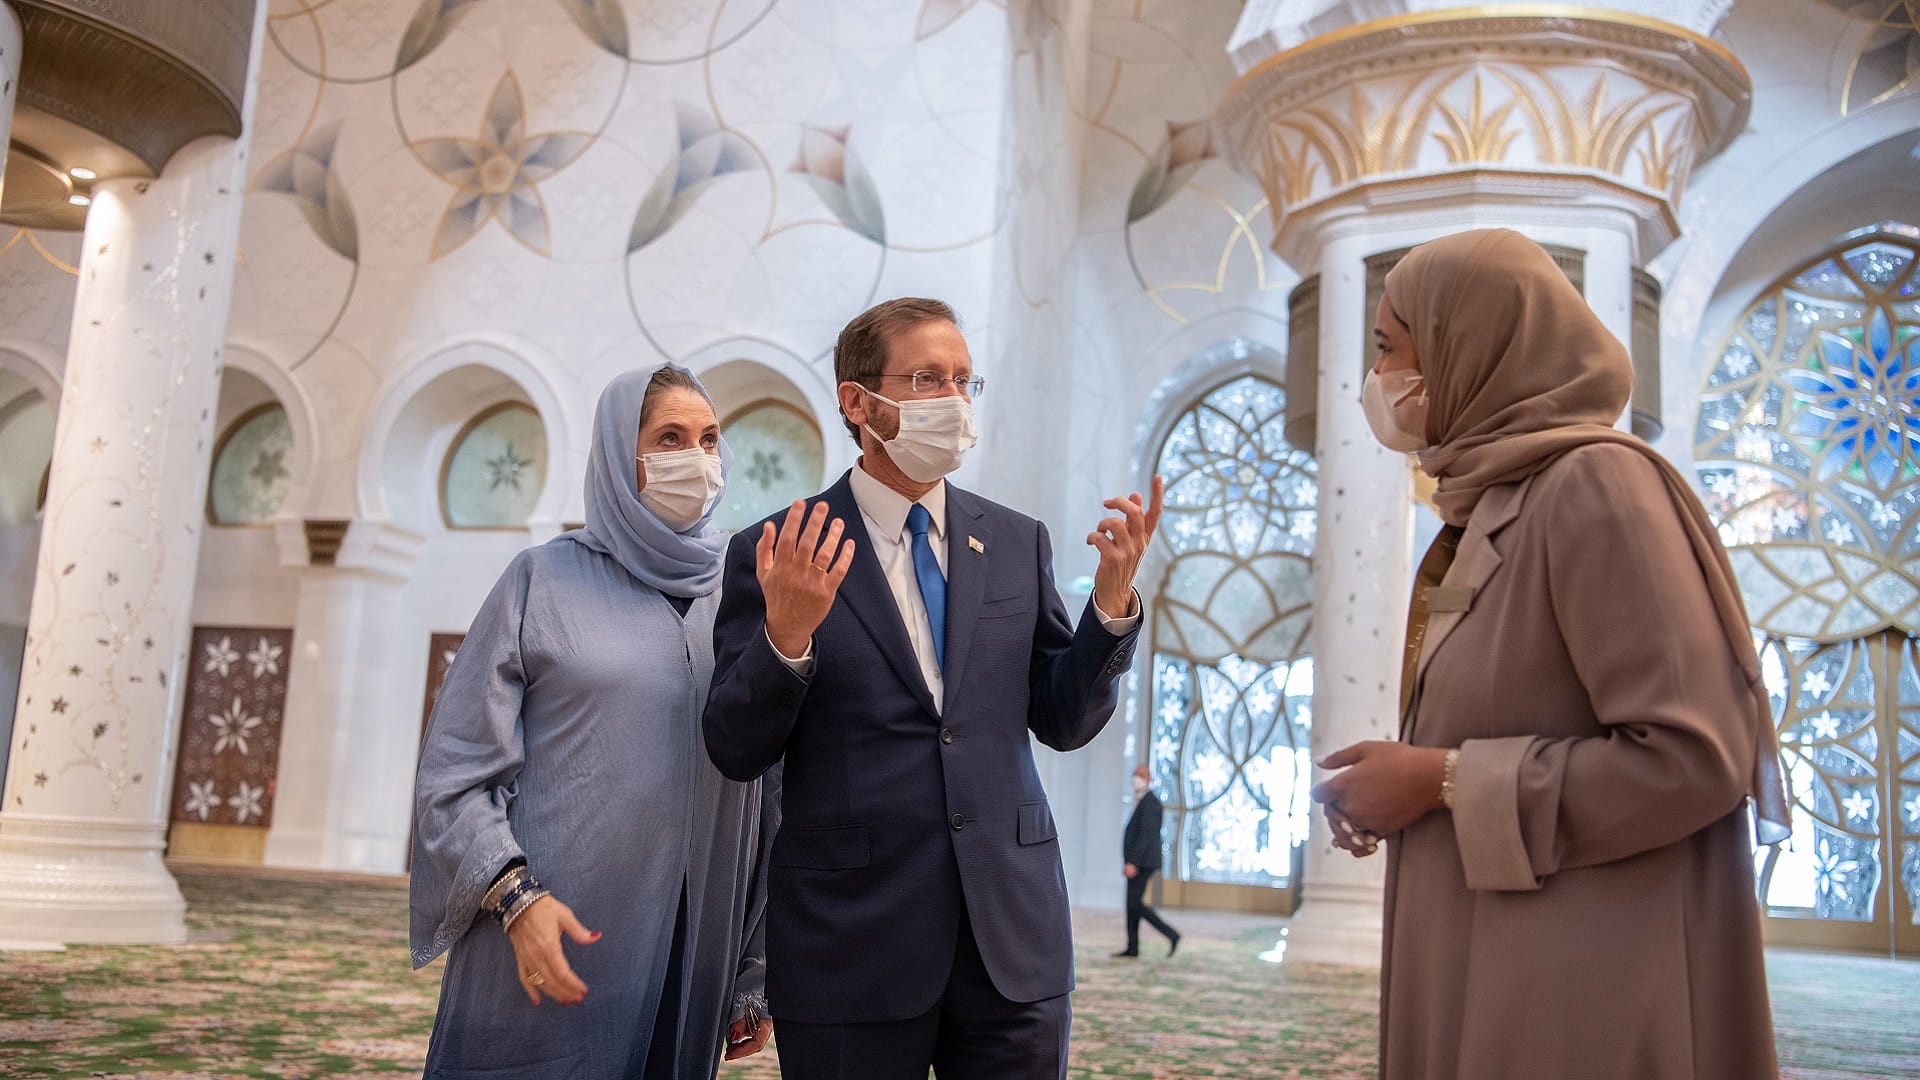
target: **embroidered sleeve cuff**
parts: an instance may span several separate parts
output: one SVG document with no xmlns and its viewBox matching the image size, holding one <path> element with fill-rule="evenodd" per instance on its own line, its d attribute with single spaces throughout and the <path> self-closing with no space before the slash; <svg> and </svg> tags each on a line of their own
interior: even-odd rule
<svg viewBox="0 0 1920 1080">
<path fill-rule="evenodd" d="M 1451 815 L 1466 882 L 1470 889 L 1492 891 L 1535 891 L 1542 885 L 1531 865 L 1520 828 L 1518 788 L 1520 765 L 1534 741 L 1530 736 L 1466 741 L 1459 749 Z"/>
</svg>

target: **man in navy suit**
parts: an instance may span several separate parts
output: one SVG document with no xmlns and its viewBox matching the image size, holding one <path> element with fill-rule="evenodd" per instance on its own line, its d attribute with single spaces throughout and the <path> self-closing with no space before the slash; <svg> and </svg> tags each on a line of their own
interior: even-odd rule
<svg viewBox="0 0 1920 1080">
<path fill-rule="evenodd" d="M 970 401 L 983 389 L 950 308 L 935 300 L 888 301 L 854 318 L 834 350 L 840 409 L 863 454 L 857 466 L 821 495 L 736 536 L 728 550 L 704 732 L 710 756 L 724 775 L 745 781 L 784 760 L 784 823 L 773 847 L 767 916 L 768 989 L 783 1076 L 792 1080 L 925 1080 L 930 1065 L 943 1080 L 1057 1080 L 1065 1075 L 1073 969 L 1071 928 L 1056 826 L 1035 768 L 1029 734 L 1060 751 L 1087 745 L 1108 721 L 1136 645 L 1140 604 L 1131 582 L 1161 511 L 1161 481 L 1144 507 L 1138 494 L 1104 503 L 1112 512 L 1086 540 L 1100 552 L 1093 597 L 1074 627 L 1053 583 L 1048 532 L 1039 522 L 944 482 L 976 439 Z"/>
<path fill-rule="evenodd" d="M 1181 935 L 1145 903 L 1145 893 L 1151 877 L 1161 868 L 1163 843 L 1163 806 L 1151 789 L 1152 774 L 1149 767 L 1142 763 L 1134 769 L 1131 780 L 1138 800 L 1126 824 L 1123 839 L 1124 874 L 1126 878 L 1126 949 L 1113 955 L 1120 958 L 1137 958 L 1139 954 L 1139 925 L 1143 918 L 1169 940 L 1169 957 L 1177 950 Z"/>
</svg>

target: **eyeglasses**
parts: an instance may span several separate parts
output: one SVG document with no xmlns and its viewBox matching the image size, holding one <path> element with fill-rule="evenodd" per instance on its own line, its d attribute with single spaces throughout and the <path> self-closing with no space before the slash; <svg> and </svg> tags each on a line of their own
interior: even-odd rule
<svg viewBox="0 0 1920 1080">
<path fill-rule="evenodd" d="M 955 375 L 950 378 L 931 371 L 922 370 L 907 374 L 883 374 L 876 377 L 883 379 L 911 379 L 911 388 L 917 394 L 930 394 L 938 391 L 943 383 L 950 382 L 970 398 L 979 398 L 984 391 L 985 378 L 978 375 Z"/>
</svg>

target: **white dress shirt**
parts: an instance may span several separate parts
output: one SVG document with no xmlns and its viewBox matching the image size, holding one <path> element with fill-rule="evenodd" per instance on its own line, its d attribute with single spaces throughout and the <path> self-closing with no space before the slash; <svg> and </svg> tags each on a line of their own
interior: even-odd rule
<svg viewBox="0 0 1920 1080">
<path fill-rule="evenodd" d="M 851 470 L 850 487 L 868 533 L 872 555 L 878 560 L 902 618 L 922 674 L 937 709 L 943 708 L 943 678 L 934 646 L 931 625 L 912 559 L 912 540 L 905 523 L 913 502 L 869 475 L 860 464 Z M 947 574 L 948 556 L 946 483 L 943 479 L 917 501 L 929 514 L 928 542 L 944 578 Z M 1105 629 L 1116 636 L 1131 632 L 1141 619 L 1137 599 L 1131 604 L 1134 614 L 1113 619 L 1094 605 Z M 775 649 L 775 654 L 802 677 L 810 674 L 813 666 L 812 643 L 800 658 L 789 658 Z"/>
</svg>

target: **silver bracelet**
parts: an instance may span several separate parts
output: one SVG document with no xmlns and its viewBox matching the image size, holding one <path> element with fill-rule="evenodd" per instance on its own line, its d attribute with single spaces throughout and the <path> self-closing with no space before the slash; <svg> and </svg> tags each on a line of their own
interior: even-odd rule
<svg viewBox="0 0 1920 1080">
<path fill-rule="evenodd" d="M 501 875 L 483 897 L 481 904 L 482 909 L 490 913 L 497 912 L 501 901 L 528 876 L 526 864 L 520 864 L 509 869 Z"/>
<path fill-rule="evenodd" d="M 1454 806 L 1456 791 L 1456 776 L 1460 750 L 1456 748 L 1448 750 L 1445 757 L 1440 794 L 1442 805 L 1450 810 Z"/>
<path fill-rule="evenodd" d="M 509 932 L 514 921 L 538 900 L 551 894 L 548 890 L 538 887 L 522 891 L 513 901 L 511 906 L 500 915 L 502 929 Z"/>
</svg>

